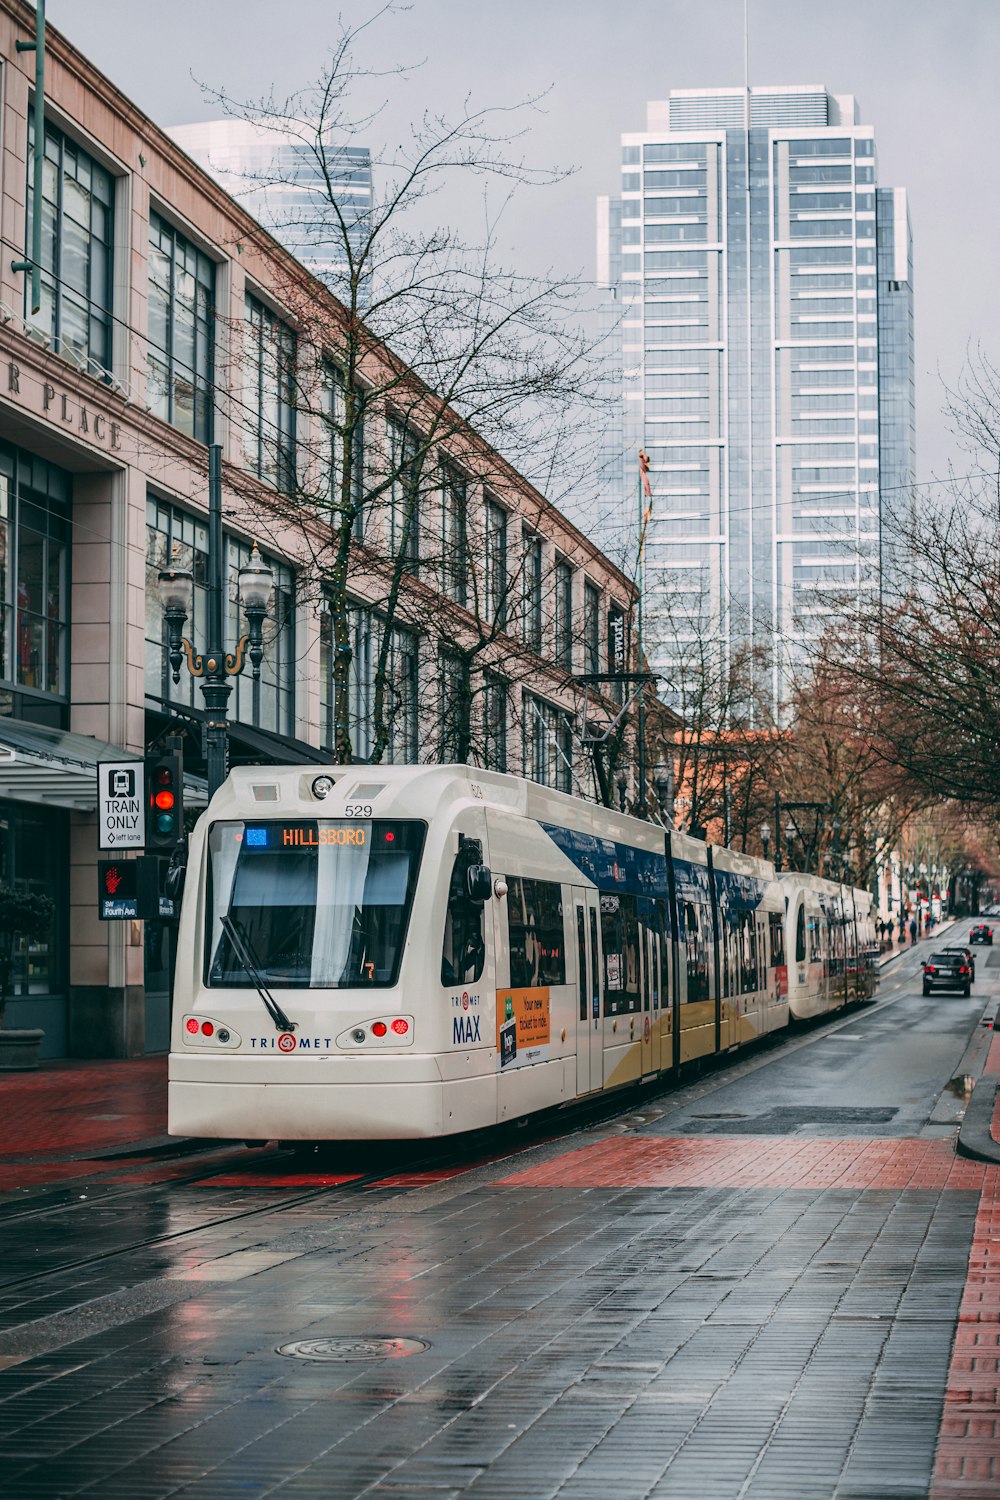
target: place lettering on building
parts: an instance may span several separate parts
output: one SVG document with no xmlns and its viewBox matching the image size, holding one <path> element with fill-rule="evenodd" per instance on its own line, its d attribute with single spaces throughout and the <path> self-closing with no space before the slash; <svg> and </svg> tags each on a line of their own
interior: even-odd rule
<svg viewBox="0 0 1000 1500">
<path fill-rule="evenodd" d="M 89 440 L 103 444 L 113 451 L 122 451 L 122 429 L 121 424 L 72 395 L 59 389 L 49 381 L 41 381 L 42 412 L 52 420 L 60 423 Z M 7 365 L 7 378 L 6 387 L 8 396 L 24 399 L 26 392 L 22 388 L 22 382 L 27 383 L 27 378 L 16 361 L 10 360 Z"/>
</svg>

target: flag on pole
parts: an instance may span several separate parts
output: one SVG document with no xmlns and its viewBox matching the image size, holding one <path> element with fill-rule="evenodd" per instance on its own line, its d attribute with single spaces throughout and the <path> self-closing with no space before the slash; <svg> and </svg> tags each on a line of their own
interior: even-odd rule
<svg viewBox="0 0 1000 1500">
<path fill-rule="evenodd" d="M 649 476 L 650 468 L 650 460 L 648 455 L 640 448 L 638 455 L 640 473 L 644 494 L 647 500 L 651 500 L 651 489 Z"/>
<path fill-rule="evenodd" d="M 645 504 L 642 514 L 642 521 L 639 548 L 640 563 L 644 557 L 646 534 L 652 511 L 652 498 L 649 474 L 650 470 L 650 458 L 641 448 L 638 453 L 640 475 Z"/>
</svg>

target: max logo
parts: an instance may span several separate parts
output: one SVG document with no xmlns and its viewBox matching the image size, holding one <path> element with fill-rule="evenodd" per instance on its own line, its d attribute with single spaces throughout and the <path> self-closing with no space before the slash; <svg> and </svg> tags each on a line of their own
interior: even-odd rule
<svg viewBox="0 0 1000 1500">
<path fill-rule="evenodd" d="M 453 1045 L 462 1045 L 481 1041 L 480 1028 L 480 1017 L 475 1015 L 464 1015 L 453 1017 Z"/>
</svg>

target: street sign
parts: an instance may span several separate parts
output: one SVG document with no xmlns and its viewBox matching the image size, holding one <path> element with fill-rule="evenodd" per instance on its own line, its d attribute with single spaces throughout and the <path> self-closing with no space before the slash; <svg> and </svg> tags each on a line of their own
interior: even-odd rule
<svg viewBox="0 0 1000 1500">
<path fill-rule="evenodd" d="M 98 767 L 98 795 L 99 849 L 104 850 L 142 850 L 145 845 L 144 806 L 144 761 L 140 759 L 118 762 L 99 762 Z"/>
</svg>

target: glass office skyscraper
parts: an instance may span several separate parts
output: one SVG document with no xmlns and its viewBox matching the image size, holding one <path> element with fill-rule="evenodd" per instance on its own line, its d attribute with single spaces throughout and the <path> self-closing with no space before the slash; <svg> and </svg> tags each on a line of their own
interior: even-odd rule
<svg viewBox="0 0 1000 1500">
<path fill-rule="evenodd" d="M 663 675 L 665 697 L 687 647 L 695 640 L 715 642 L 723 663 L 748 642 L 756 649 L 758 682 L 780 706 L 806 641 L 831 628 L 848 597 L 879 589 L 882 507 L 910 483 L 914 466 L 914 392 L 911 245 L 905 189 L 879 187 L 873 128 L 861 123 L 854 99 L 816 87 L 673 91 L 666 101 L 649 103 L 646 131 L 622 136 L 621 190 L 598 205 L 598 281 L 608 287 L 621 350 L 624 383 L 621 427 L 610 436 L 606 466 L 628 514 L 635 515 L 638 448 L 650 454 L 653 500 L 645 550 L 651 665 Z"/>
<path fill-rule="evenodd" d="M 180 125 L 167 130 L 172 139 L 306 266 L 325 281 L 334 293 L 346 301 L 343 283 L 346 267 L 343 236 L 331 205 L 331 190 L 342 215 L 348 238 L 354 249 L 362 247 L 368 234 L 368 220 L 372 199 L 372 169 L 368 147 L 328 146 L 329 187 L 310 146 L 291 137 L 286 129 L 237 118 Z"/>
</svg>

